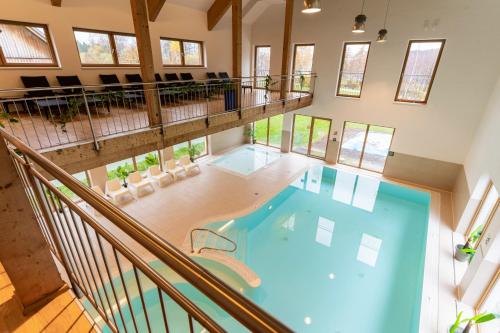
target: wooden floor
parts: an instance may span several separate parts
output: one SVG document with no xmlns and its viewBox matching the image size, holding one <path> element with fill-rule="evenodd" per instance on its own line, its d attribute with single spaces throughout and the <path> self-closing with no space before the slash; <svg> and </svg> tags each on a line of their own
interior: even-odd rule
<svg viewBox="0 0 500 333">
<path fill-rule="evenodd" d="M 92 140 L 94 135 L 98 138 L 148 128 L 149 124 L 147 106 L 144 100 L 139 99 L 133 103 L 127 103 L 116 101 L 111 101 L 110 105 L 90 103 L 89 107 L 90 118 L 83 104 L 72 108 L 70 114 L 62 107 L 53 107 L 46 109 L 41 109 L 33 106 L 29 108 L 23 103 L 12 104 L 9 108 L 11 116 L 16 119 L 16 122 L 6 123 L 6 130 L 22 140 L 35 149 L 43 149 Z M 226 112 L 224 95 L 213 95 L 208 100 L 199 95 L 191 98 L 180 98 L 173 100 L 162 100 L 162 122 L 166 125 L 219 114 Z M 243 93 L 241 102 L 242 108 L 248 108 L 279 101 L 279 92 L 272 92 L 266 97 L 263 89 L 254 89 Z M 289 92 L 287 99 L 293 99 L 306 95 L 295 92 Z M 67 119 L 63 123 L 61 115 L 66 115 Z M 56 99 L 65 99 L 63 96 Z"/>
<path fill-rule="evenodd" d="M 67 291 L 58 296 L 49 303 L 36 312 L 29 316 L 24 316 L 20 307 L 14 296 L 14 289 L 2 265 L 0 263 L 0 333 L 13 332 L 24 332 L 28 333 L 41 332 L 96 332 L 91 323 L 72 293 Z"/>
</svg>

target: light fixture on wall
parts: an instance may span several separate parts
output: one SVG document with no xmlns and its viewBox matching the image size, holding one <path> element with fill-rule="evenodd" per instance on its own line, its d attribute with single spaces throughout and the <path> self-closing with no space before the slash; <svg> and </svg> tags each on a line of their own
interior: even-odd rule
<svg viewBox="0 0 500 333">
<path fill-rule="evenodd" d="M 387 4 L 386 11 L 385 15 L 383 28 L 379 30 L 376 42 L 382 43 L 387 41 L 387 35 L 388 31 L 386 28 L 387 19 L 388 15 L 390 2 L 392 0 L 387 0 Z"/>
<path fill-rule="evenodd" d="M 321 11 L 321 9 L 320 0 L 304 0 L 304 8 L 302 11 L 302 13 L 312 14 L 313 13 L 317 13 Z"/>
<path fill-rule="evenodd" d="M 361 13 L 355 17 L 355 22 L 353 26 L 352 32 L 355 33 L 364 33 L 365 31 L 365 24 L 367 20 L 367 17 L 363 13 L 365 2 L 365 0 L 363 0 L 362 3 Z"/>
</svg>

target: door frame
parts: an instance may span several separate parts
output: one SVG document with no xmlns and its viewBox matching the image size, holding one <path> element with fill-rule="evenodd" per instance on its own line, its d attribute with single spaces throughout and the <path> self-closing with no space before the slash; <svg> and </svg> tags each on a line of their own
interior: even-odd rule
<svg viewBox="0 0 500 333">
<path fill-rule="evenodd" d="M 281 144 L 280 146 L 271 145 L 270 142 L 270 118 L 278 116 L 283 114 L 280 114 L 257 120 L 252 123 L 252 126 L 254 126 L 254 131 L 255 129 L 255 123 L 262 120 L 266 119 L 267 121 L 267 122 L 266 143 L 255 141 L 257 145 L 258 144 L 263 145 L 268 147 L 280 149 L 281 148 Z M 282 124 L 282 129 L 283 127 L 283 122 Z"/>
<path fill-rule="evenodd" d="M 300 114 L 295 113 L 293 119 L 292 132 L 291 143 L 291 147 L 290 151 L 296 153 L 309 157 L 324 160 L 326 159 L 326 150 L 328 146 L 330 138 L 332 124 L 333 120 L 329 118 Z M 328 121 L 330 122 L 330 124 L 327 139 L 327 144 L 325 148 L 325 156 L 321 157 L 315 156 L 310 154 L 312 143 L 312 136 L 314 128 L 314 120 L 316 119 Z M 295 133 L 295 123 L 296 117 L 297 115 L 301 116 L 310 117 L 311 119 L 311 123 L 309 131 L 309 141 L 307 147 L 307 153 L 303 153 L 296 151 L 293 149 L 293 145 Z"/>
<path fill-rule="evenodd" d="M 381 127 L 388 128 L 392 128 L 393 130 L 388 152 L 389 153 L 395 136 L 396 128 L 381 125 L 364 123 L 353 121 L 345 120 L 343 126 L 342 133 L 342 137 L 340 143 L 339 150 L 337 158 L 337 163 L 351 167 L 359 168 L 360 169 L 378 173 L 383 174 L 386 166 L 388 154 L 387 154 L 382 171 L 378 171 L 362 167 L 362 162 L 364 157 L 365 149 L 367 141 L 368 134 L 371 126 Z M 358 124 L 366 125 L 367 126 L 365 134 L 363 141 L 363 145 L 359 161 L 358 166 L 351 165 L 340 162 L 340 158 L 342 149 L 342 145 L 344 141 L 345 127 L 347 122 Z"/>
</svg>

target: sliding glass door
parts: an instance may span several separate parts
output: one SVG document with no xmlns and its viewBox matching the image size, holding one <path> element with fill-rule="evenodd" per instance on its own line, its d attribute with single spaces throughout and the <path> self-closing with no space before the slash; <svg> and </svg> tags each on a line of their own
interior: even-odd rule
<svg viewBox="0 0 500 333">
<path fill-rule="evenodd" d="M 394 132 L 394 128 L 351 122 L 345 122 L 342 139 L 340 152 L 338 160 L 339 163 L 378 172 L 383 172 L 387 156 L 389 152 Z"/>
<path fill-rule="evenodd" d="M 278 115 L 257 121 L 254 124 L 255 138 L 257 143 L 279 148 L 281 147 L 282 132 L 283 124 L 283 115 Z"/>
<path fill-rule="evenodd" d="M 323 118 L 302 115 L 296 114 L 294 117 L 293 136 L 292 141 L 292 151 L 298 153 L 313 157 L 324 159 L 326 155 L 326 151 L 331 125 L 331 120 Z"/>
</svg>

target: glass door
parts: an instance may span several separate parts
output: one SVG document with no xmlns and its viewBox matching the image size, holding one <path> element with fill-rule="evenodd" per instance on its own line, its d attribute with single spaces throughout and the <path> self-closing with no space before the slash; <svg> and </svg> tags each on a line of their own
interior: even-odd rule
<svg viewBox="0 0 500 333">
<path fill-rule="evenodd" d="M 389 152 L 394 132 L 394 128 L 385 127 L 352 122 L 345 122 L 344 127 L 339 157 L 338 158 L 339 163 L 378 172 L 383 172 L 387 156 Z"/>
<path fill-rule="evenodd" d="M 264 119 L 254 122 L 255 139 L 257 143 L 270 146 L 272 147 L 281 148 L 282 133 L 283 123 L 283 115 L 281 114 L 268 118 Z"/>
<path fill-rule="evenodd" d="M 313 157 L 324 159 L 326 155 L 326 151 L 331 125 L 331 120 L 323 118 L 301 115 L 294 115 L 294 121 L 292 143 L 292 151 L 298 153 Z"/>
</svg>

